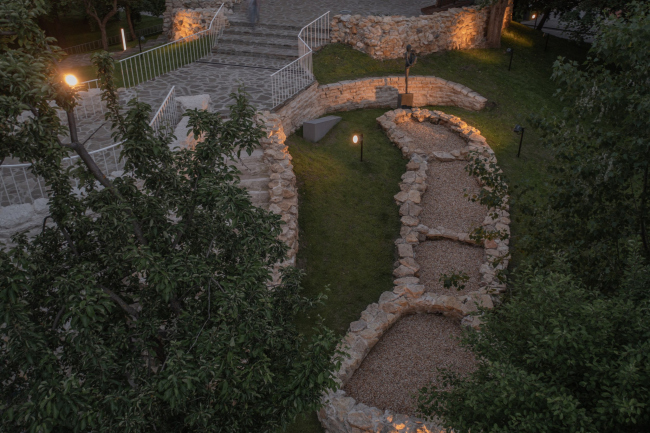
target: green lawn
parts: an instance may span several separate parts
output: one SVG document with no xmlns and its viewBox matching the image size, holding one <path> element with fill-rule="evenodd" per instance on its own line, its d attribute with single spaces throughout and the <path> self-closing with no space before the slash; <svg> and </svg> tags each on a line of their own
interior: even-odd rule
<svg viewBox="0 0 650 433">
<path fill-rule="evenodd" d="M 93 29 L 83 17 L 79 16 L 71 16 L 60 19 L 61 25 L 58 36 L 58 43 L 63 47 L 69 47 L 101 39 L 101 32 L 97 29 Z M 107 33 L 108 37 L 120 34 L 120 29 L 124 28 L 126 33 L 128 30 L 128 24 L 124 12 L 119 12 L 119 20 L 111 20 L 107 25 Z M 134 22 L 134 28 L 137 30 L 152 27 L 163 23 L 163 18 L 142 15 L 139 22 Z M 47 28 L 54 28 L 50 23 Z"/>
<path fill-rule="evenodd" d="M 306 142 L 299 131 L 287 139 L 299 185 L 300 205 L 300 248 L 297 265 L 306 270 L 304 285 L 308 294 L 314 294 L 329 286 L 327 304 L 300 322 L 305 330 L 317 314 L 323 317 L 327 325 L 342 335 L 368 304 L 376 302 L 383 291 L 391 289 L 395 239 L 399 233 L 399 214 L 392 197 L 398 190 L 398 184 L 406 162 L 377 126 L 375 119 L 385 110 L 365 110 L 338 114 L 344 119 L 318 145 Z M 412 71 L 412 75 L 433 75 L 464 84 L 489 99 L 489 107 L 478 113 L 451 107 L 432 107 L 458 116 L 481 131 L 495 151 L 513 192 L 512 208 L 513 220 L 512 229 L 513 267 L 524 254 L 517 249 L 517 239 L 526 235 L 526 219 L 519 210 L 523 201 L 544 200 L 546 171 L 552 157 L 538 142 L 538 135 L 530 128 L 526 129 L 521 158 L 517 158 L 518 137 L 511 131 L 516 123 L 528 127 L 527 116 L 563 109 L 555 95 L 555 86 L 551 80 L 552 65 L 559 55 L 581 61 L 587 50 L 569 41 L 552 38 L 546 53 L 541 35 L 515 23 L 511 29 L 504 32 L 501 49 L 454 51 L 422 56 Z M 314 57 L 314 68 L 318 81 L 323 84 L 362 77 L 403 74 L 403 60 L 377 61 L 347 46 L 336 44 L 324 47 Z M 291 433 L 323 432 L 314 414 L 308 414 L 288 428 Z M 350 135 L 358 130 L 366 137 L 363 163 L 358 162 L 358 149 L 350 144 Z M 507 46 L 515 49 L 512 71 L 507 70 L 509 57 L 504 53 Z M 520 198 L 522 190 L 530 191 Z"/>
</svg>

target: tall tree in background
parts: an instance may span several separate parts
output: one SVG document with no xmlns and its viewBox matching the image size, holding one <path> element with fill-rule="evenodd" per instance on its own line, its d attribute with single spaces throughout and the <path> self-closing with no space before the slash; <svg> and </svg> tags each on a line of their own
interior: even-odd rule
<svg viewBox="0 0 650 433">
<path fill-rule="evenodd" d="M 118 0 L 81 0 L 85 8 L 87 14 L 96 21 L 101 33 L 102 47 L 103 45 L 104 50 L 108 50 L 108 38 L 106 29 L 106 25 L 113 16 L 118 13 Z"/>
<path fill-rule="evenodd" d="M 150 107 L 133 99 L 127 107 L 119 107 L 111 57 L 105 52 L 95 57 L 99 81 L 125 165 L 122 175 L 103 172 L 74 134 L 62 142 L 66 132 L 51 101 L 70 112 L 75 106 L 75 92 L 65 85 L 54 67 L 62 55 L 51 46 L 35 22 L 42 10 L 41 0 L 15 0 L 0 2 L 0 158 L 9 156 L 32 163 L 31 171 L 46 180 L 49 211 L 41 233 L 32 239 L 16 235 L 13 248 L 0 247 L 0 432 L 217 432 L 278 431 L 301 412 L 318 408 L 323 390 L 336 386 L 331 372 L 337 368 L 334 334 L 319 325 L 308 340 L 296 330 L 295 319 L 318 301 L 301 296 L 300 271 L 287 268 L 279 284 L 273 285 L 269 270 L 286 256 L 287 246 L 278 239 L 282 223 L 278 215 L 253 206 L 245 189 L 238 186 L 238 173 L 230 161 L 257 146 L 263 133 L 245 96 L 237 93 L 228 121 L 215 113 L 193 110 L 188 123 L 196 137 L 204 137 L 194 150 L 169 150 L 170 138 L 154 132 L 149 125 Z M 70 171 L 61 167 L 62 158 L 71 153 L 81 156 Z M 30 111 L 33 117 L 19 121 L 22 111 Z M 79 181 L 77 191 L 70 177 Z"/>
</svg>

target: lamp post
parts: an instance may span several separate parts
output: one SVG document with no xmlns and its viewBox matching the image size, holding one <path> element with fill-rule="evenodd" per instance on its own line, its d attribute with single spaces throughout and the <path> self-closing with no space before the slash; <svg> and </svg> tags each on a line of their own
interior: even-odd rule
<svg viewBox="0 0 650 433">
<path fill-rule="evenodd" d="M 507 48 L 506 53 L 510 55 L 510 59 L 509 64 L 508 71 L 511 71 L 512 59 L 513 59 L 514 49 L 512 48 Z"/>
<path fill-rule="evenodd" d="M 545 43 L 544 52 L 548 51 L 547 50 L 548 44 L 550 38 L 550 34 L 545 32 L 544 31 L 543 36 L 546 40 Z"/>
<path fill-rule="evenodd" d="M 532 20 L 533 19 L 535 20 L 534 29 L 538 28 L 537 27 L 537 18 L 538 18 L 537 14 L 533 14 L 532 16 Z"/>
<path fill-rule="evenodd" d="M 121 33 L 123 46 L 123 50 L 126 51 L 127 47 L 126 44 L 125 33 L 123 28 L 121 28 Z"/>
<path fill-rule="evenodd" d="M 362 163 L 363 159 L 363 134 L 354 134 L 352 140 L 354 144 L 360 143 L 360 160 Z"/>
<path fill-rule="evenodd" d="M 517 134 L 521 134 L 520 137 L 520 141 L 518 150 L 517 157 L 520 157 L 520 153 L 521 151 L 524 133 L 525 128 L 517 124 L 514 128 L 513 131 L 514 132 Z"/>
<path fill-rule="evenodd" d="M 146 37 L 142 36 L 138 39 L 139 45 L 140 54 L 142 51 L 142 47 L 141 42 L 145 40 L 145 38 Z"/>
</svg>

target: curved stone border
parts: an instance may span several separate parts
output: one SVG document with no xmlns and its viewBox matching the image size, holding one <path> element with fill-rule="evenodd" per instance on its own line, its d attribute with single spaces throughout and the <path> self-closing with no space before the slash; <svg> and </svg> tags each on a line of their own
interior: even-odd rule
<svg viewBox="0 0 650 433">
<path fill-rule="evenodd" d="M 396 110 L 386 113 L 377 120 L 388 136 L 409 160 L 400 185 L 401 192 L 394 196 L 402 217 L 401 236 L 395 242 L 400 256 L 399 265 L 394 271 L 394 289 L 381 295 L 378 303 L 370 304 L 361 314 L 361 319 L 352 323 L 340 346 L 348 355 L 335 375 L 342 388 L 381 337 L 397 320 L 405 315 L 419 312 L 432 313 L 437 312 L 462 318 L 462 324 L 479 328 L 481 319 L 474 313 L 480 308 L 493 308 L 495 295 L 505 290 L 505 285 L 495 278 L 496 271 L 507 268 L 508 240 L 485 241 L 485 261 L 480 270 L 481 275 L 480 290 L 464 295 L 441 295 L 426 293 L 417 276 L 420 267 L 415 260 L 413 248 L 421 242 L 433 239 L 448 239 L 460 242 L 474 243 L 467 233 L 457 233 L 441 227 L 430 228 L 420 224 L 419 215 L 422 210 L 418 205 L 427 187 L 426 176 L 428 154 L 414 147 L 412 140 L 396 126 L 405 121 L 427 121 L 445 126 L 455 132 L 468 143 L 464 149 L 449 153 L 436 151 L 430 156 L 440 161 L 466 160 L 470 152 L 479 152 L 486 164 L 497 163 L 494 153 L 478 130 L 468 125 L 459 118 L 437 111 L 415 109 L 411 110 Z M 324 407 L 318 412 L 318 417 L 328 433 L 347 433 L 387 431 L 422 432 L 432 432 L 440 430 L 436 424 L 418 418 L 377 409 L 358 402 L 340 389 L 324 396 Z M 509 213 L 504 209 L 495 211 L 500 216 L 496 221 L 487 216 L 482 225 L 488 230 L 502 229 L 509 233 Z M 504 258 L 496 265 L 492 263 L 496 258 Z"/>
<path fill-rule="evenodd" d="M 369 108 L 397 108 L 397 94 L 405 92 L 405 78 L 401 76 L 388 76 L 345 81 L 325 85 L 313 84 L 280 106 L 274 109 L 274 113 L 280 117 L 285 135 L 289 135 L 297 129 L 306 121 L 314 119 L 333 112 Z M 449 105 L 477 111 L 483 109 L 488 100 L 464 85 L 433 76 L 410 76 L 409 81 L 409 89 L 414 95 L 414 106 L 419 107 L 429 105 Z"/>
</svg>

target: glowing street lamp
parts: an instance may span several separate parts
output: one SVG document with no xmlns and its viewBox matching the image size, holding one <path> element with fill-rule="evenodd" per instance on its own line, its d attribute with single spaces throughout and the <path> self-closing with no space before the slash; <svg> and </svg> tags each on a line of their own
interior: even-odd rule
<svg viewBox="0 0 650 433">
<path fill-rule="evenodd" d="M 78 80 L 75 76 L 71 74 L 67 74 L 64 79 L 65 79 L 66 84 L 67 84 L 71 87 L 73 87 L 77 85 L 78 84 Z"/>
<path fill-rule="evenodd" d="M 354 134 L 352 140 L 355 145 L 359 143 L 360 143 L 360 160 L 362 163 L 363 159 L 363 134 Z"/>
</svg>

